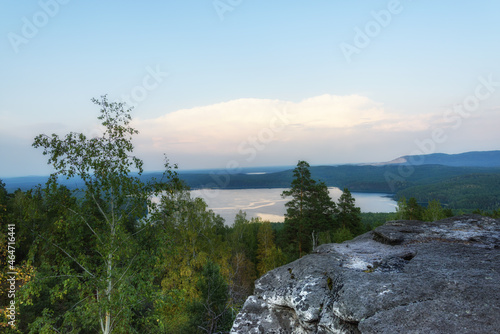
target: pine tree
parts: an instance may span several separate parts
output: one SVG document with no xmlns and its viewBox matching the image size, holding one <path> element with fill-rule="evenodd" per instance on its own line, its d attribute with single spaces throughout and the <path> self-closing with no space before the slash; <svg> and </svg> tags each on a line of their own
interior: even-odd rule
<svg viewBox="0 0 500 334">
<path fill-rule="evenodd" d="M 299 257 L 312 250 L 313 247 L 319 233 L 334 228 L 334 215 L 336 212 L 336 206 L 330 197 L 326 185 L 322 182 L 317 182 L 311 178 L 310 165 L 304 161 L 299 161 L 293 172 L 294 177 L 290 189 L 282 193 L 282 198 L 291 197 L 293 199 L 286 203 L 287 211 L 285 215 L 285 233 L 292 247 L 292 252 L 298 252 Z"/>
<path fill-rule="evenodd" d="M 360 208 L 355 206 L 355 200 L 350 192 L 347 188 L 344 188 L 343 192 L 338 201 L 337 207 L 339 211 L 337 217 L 340 227 L 348 229 L 354 237 L 363 233 L 363 227 L 361 221 L 361 213 Z"/>
</svg>

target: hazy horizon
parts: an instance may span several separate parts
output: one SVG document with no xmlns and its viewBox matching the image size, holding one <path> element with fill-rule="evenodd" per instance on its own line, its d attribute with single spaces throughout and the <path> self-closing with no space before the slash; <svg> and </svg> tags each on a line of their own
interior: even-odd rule
<svg viewBox="0 0 500 334">
<path fill-rule="evenodd" d="M 239 173 L 250 174 L 261 174 L 277 172 L 277 171 L 290 170 L 295 168 L 296 164 L 292 165 L 274 165 L 260 166 L 242 167 L 242 166 L 227 168 L 204 168 L 204 167 L 188 169 L 179 168 L 174 170 L 180 173 L 190 174 L 191 173 L 202 173 L 217 172 L 219 171 L 225 174 L 235 174 Z M 310 165 L 311 167 L 326 166 L 357 165 L 378 165 L 392 162 L 393 161 L 404 157 L 403 155 L 386 161 L 368 161 L 355 163 L 327 164 L 322 164 Z M 0 180 L 4 179 L 27 178 L 49 177 L 51 172 L 49 172 L 45 174 L 13 175 L 11 176 L 0 175 Z M 143 174 L 161 173 L 165 170 L 158 169 L 156 170 L 144 170 Z M 500 152 L 500 150 L 491 150 L 489 151 L 477 151 L 459 152 L 455 154 L 483 152 Z M 435 152 L 435 154 L 453 155 L 444 152 Z M 132 173 L 137 173 L 137 171 L 132 171 Z M 65 178 L 63 175 L 61 178 Z"/>
</svg>

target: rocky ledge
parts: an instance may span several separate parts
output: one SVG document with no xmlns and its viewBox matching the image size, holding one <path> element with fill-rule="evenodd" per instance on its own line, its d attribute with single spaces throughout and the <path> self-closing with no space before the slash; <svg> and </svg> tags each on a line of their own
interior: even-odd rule
<svg viewBox="0 0 500 334">
<path fill-rule="evenodd" d="M 256 281 L 254 295 L 248 298 L 233 325 L 231 333 L 457 333 L 500 333 L 500 221 L 476 215 L 465 215 L 432 222 L 410 221 L 392 221 L 352 240 L 341 244 L 328 244 L 319 246 L 313 253 L 289 264 L 271 271 Z"/>
</svg>

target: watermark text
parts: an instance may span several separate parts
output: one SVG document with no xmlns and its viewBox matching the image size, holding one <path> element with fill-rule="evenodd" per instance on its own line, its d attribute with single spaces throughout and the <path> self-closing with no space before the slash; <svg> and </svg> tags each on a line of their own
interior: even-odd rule
<svg viewBox="0 0 500 334">
<path fill-rule="evenodd" d="M 52 18 L 59 14 L 61 5 L 66 5 L 71 0 L 40 0 L 38 3 L 40 9 L 29 18 L 25 16 L 21 18 L 22 24 L 20 31 L 20 33 L 10 32 L 6 35 L 13 50 L 16 54 L 20 52 L 20 47 L 27 44 L 37 36 L 42 28 L 48 24 Z"/>
<path fill-rule="evenodd" d="M 7 273 L 8 278 L 7 279 L 8 285 L 7 296 L 9 300 L 9 303 L 6 309 L 7 316 L 9 325 L 15 328 L 16 326 L 16 278 L 17 272 L 15 271 L 16 253 L 15 245 L 16 243 L 16 239 L 15 224 L 8 224 L 7 253 L 7 261 L 9 270 Z"/>
</svg>

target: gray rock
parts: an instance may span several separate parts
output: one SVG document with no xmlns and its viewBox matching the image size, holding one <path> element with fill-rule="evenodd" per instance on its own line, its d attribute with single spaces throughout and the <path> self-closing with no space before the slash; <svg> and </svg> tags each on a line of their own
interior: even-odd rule
<svg viewBox="0 0 500 334">
<path fill-rule="evenodd" d="M 313 253 L 285 266 L 272 270 L 256 281 L 254 295 L 248 298 L 232 327 L 231 333 L 417 333 L 500 333 L 500 221 L 476 215 L 465 215 L 434 222 L 406 221 L 392 221 L 352 240 L 341 244 L 328 244 L 319 246 Z"/>
</svg>

